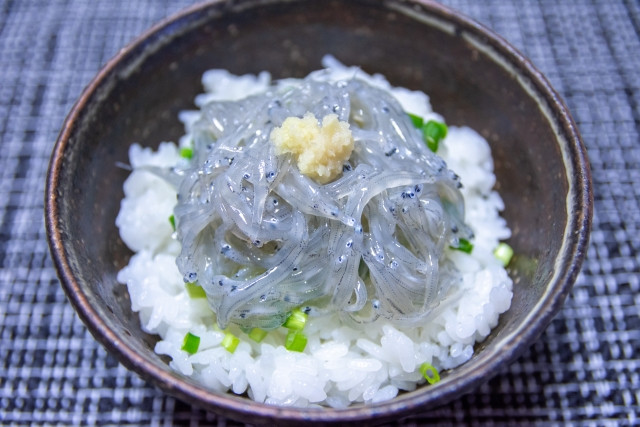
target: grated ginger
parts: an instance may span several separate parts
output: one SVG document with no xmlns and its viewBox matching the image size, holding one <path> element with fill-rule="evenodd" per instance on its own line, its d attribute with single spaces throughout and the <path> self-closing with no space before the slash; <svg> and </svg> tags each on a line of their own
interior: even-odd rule
<svg viewBox="0 0 640 427">
<path fill-rule="evenodd" d="M 330 114 L 324 117 L 320 125 L 314 114 L 307 112 L 302 118 L 294 117 L 288 117 L 283 123 L 281 127 L 273 129 L 270 138 L 275 147 L 277 155 L 291 153 L 294 157 L 301 173 L 308 176 L 322 185 L 332 181 L 341 174 L 344 162 L 348 160 L 353 150 L 354 144 L 352 135 L 347 122 L 339 121 L 337 114 Z"/>
</svg>

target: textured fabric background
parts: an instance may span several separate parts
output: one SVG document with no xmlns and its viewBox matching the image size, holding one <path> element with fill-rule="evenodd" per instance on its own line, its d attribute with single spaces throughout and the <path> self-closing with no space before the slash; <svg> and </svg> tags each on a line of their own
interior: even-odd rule
<svg viewBox="0 0 640 427">
<path fill-rule="evenodd" d="M 640 164 L 640 5 L 637 1 L 449 0 L 443 1 L 494 29 L 532 59 L 567 101 L 587 145 L 592 166 L 595 194 L 595 215 L 591 244 L 583 270 L 563 309 L 539 340 L 515 363 L 502 369 L 493 380 L 458 401 L 397 425 L 446 424 L 536 424 L 621 425 L 640 424 L 640 296 L 639 292 Z M 238 423 L 203 412 L 162 393 L 122 367 L 90 335 L 66 299 L 56 277 L 46 243 L 43 216 L 43 192 L 48 159 L 63 120 L 77 97 L 99 68 L 123 46 L 160 19 L 188 5 L 189 1 L 147 0 L 0 0 L 0 422 L 5 424 L 152 425 L 234 425 Z"/>
</svg>

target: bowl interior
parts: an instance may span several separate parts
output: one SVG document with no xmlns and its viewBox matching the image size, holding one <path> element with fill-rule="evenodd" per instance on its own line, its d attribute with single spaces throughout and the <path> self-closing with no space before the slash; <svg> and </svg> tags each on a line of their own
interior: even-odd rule
<svg viewBox="0 0 640 427">
<path fill-rule="evenodd" d="M 500 363 L 511 360 L 538 335 L 561 304 L 578 271 L 587 236 L 590 215 L 588 171 L 583 149 L 567 112 L 549 88 L 509 46 L 480 27 L 438 5 L 427 3 L 338 0 L 325 2 L 311 1 L 234 2 L 234 7 L 220 2 L 200 5 L 155 28 L 112 60 L 85 92 L 65 124 L 53 154 L 47 190 L 47 222 L 53 255 L 67 294 L 96 337 L 119 357 L 123 363 L 164 389 L 190 401 L 245 421 L 259 421 L 274 416 L 286 419 L 332 420 L 361 419 L 375 413 L 387 417 L 441 404 L 487 379 Z M 152 352 L 156 339 L 142 332 L 136 314 L 131 313 L 127 290 L 114 279 L 131 255 L 118 236 L 114 222 L 123 196 L 122 185 L 129 172 L 115 165 L 128 162 L 127 149 L 133 141 L 155 147 L 160 141 L 177 140 L 184 131 L 176 116 L 181 109 L 192 109 L 194 96 L 202 91 L 200 77 L 206 69 L 223 68 L 239 74 L 269 70 L 274 77 L 301 77 L 320 66 L 320 57 L 329 52 L 348 65 L 359 65 L 367 72 L 384 74 L 393 84 L 427 92 L 435 111 L 443 114 L 449 124 L 471 126 L 488 139 L 492 148 L 498 182 L 497 187 L 506 204 L 504 215 L 513 231 L 510 244 L 517 252 L 509 271 L 514 279 L 513 305 L 468 363 L 445 375 L 439 384 L 400 396 L 390 403 L 339 411 L 308 411 L 282 410 L 254 404 L 243 398 L 207 392 L 169 369 L 164 360 Z"/>
</svg>

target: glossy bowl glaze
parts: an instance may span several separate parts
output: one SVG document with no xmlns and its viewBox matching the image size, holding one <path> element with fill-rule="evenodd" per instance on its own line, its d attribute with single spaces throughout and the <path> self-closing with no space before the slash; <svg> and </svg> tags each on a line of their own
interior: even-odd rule
<svg viewBox="0 0 640 427">
<path fill-rule="evenodd" d="M 46 224 L 51 251 L 62 284 L 72 304 L 96 338 L 126 366 L 172 395 L 208 410 L 243 421 L 281 423 L 382 422 L 429 409 L 460 397 L 492 376 L 534 342 L 558 311 L 578 274 L 587 246 L 592 210 L 590 174 L 584 148 L 575 125 L 561 99 L 537 69 L 503 39 L 468 18 L 435 3 L 424 1 L 335 0 L 317 1 L 280 0 L 215 1 L 196 5 L 154 27 L 114 57 L 88 86 L 65 121 L 51 158 L 46 191 Z M 114 223 L 123 194 L 122 185 L 128 173 L 115 165 L 127 161 L 127 150 L 132 141 L 155 147 L 160 141 L 175 140 L 184 132 L 176 116 L 180 110 L 192 108 L 195 95 L 201 92 L 200 75 L 209 68 L 225 68 L 238 75 L 268 70 L 276 77 L 301 77 L 320 66 L 320 57 L 329 52 L 348 65 L 359 65 L 367 72 L 384 74 L 393 84 L 428 92 L 434 109 L 444 115 L 450 124 L 471 126 L 488 139 L 493 151 L 499 191 L 507 205 L 504 214 L 514 234 L 509 242 L 516 252 L 509 271 L 515 282 L 512 306 L 467 364 L 443 374 L 441 382 L 402 394 L 389 402 L 372 405 L 357 405 L 344 410 L 279 408 L 255 403 L 244 397 L 212 392 L 170 369 L 165 359 L 152 352 L 157 338 L 143 333 L 124 286 L 116 283 L 116 275 L 132 254 L 121 241 Z"/>
</svg>

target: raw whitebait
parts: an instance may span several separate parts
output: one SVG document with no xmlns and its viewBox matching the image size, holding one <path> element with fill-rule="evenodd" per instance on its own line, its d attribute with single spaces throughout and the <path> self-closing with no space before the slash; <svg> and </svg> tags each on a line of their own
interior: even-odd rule
<svg viewBox="0 0 640 427">
<path fill-rule="evenodd" d="M 327 81 L 320 71 L 302 80 L 286 80 L 263 94 L 233 102 L 209 102 L 201 108 L 201 117 L 193 124 L 193 157 L 188 167 L 176 169 L 167 178 L 178 188 L 178 202 L 174 212 L 178 238 L 182 246 L 177 265 L 186 282 L 197 282 L 203 289 L 222 329 L 231 322 L 246 328 L 272 329 L 281 326 L 295 307 L 309 313 L 336 312 L 357 323 L 368 323 L 380 318 L 408 324 L 422 322 L 444 297 L 451 284 L 460 277 L 444 256 L 445 249 L 472 235 L 464 223 L 464 206 L 458 177 L 447 168 L 444 161 L 428 149 L 406 113 L 388 93 L 356 79 L 334 83 Z M 341 121 L 349 122 L 355 146 L 338 179 L 323 185 L 300 173 L 290 154 L 276 155 L 269 134 L 291 116 L 300 117 L 309 112 L 319 119 L 335 113 Z"/>
</svg>

